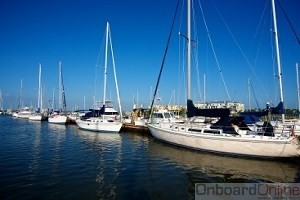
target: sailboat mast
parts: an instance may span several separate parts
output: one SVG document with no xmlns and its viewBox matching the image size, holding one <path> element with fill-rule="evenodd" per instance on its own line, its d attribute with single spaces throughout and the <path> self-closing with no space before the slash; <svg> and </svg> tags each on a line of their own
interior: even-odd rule
<svg viewBox="0 0 300 200">
<path fill-rule="evenodd" d="M 53 88 L 52 102 L 52 108 L 53 112 L 55 109 L 54 107 L 55 103 L 55 88 Z"/>
<path fill-rule="evenodd" d="M 45 83 L 43 87 L 41 87 L 41 99 L 40 103 L 41 111 L 43 111 L 43 99 L 45 91 Z"/>
<path fill-rule="evenodd" d="M 203 101 L 205 106 L 206 102 L 206 76 L 204 73 L 204 81 L 203 86 L 204 96 L 204 100 Z"/>
<path fill-rule="evenodd" d="M 59 110 L 62 110 L 62 100 L 63 102 L 62 97 L 62 79 L 61 75 L 62 77 L 61 68 L 61 61 L 59 61 L 59 84 L 58 91 L 59 97 L 58 95 L 59 101 L 58 99 L 59 103 Z"/>
<path fill-rule="evenodd" d="M 38 110 L 40 110 L 41 106 L 41 65 L 39 62 L 39 75 L 38 90 Z"/>
<path fill-rule="evenodd" d="M 299 87 L 299 76 L 298 67 L 298 63 L 296 63 L 296 71 L 297 85 L 297 93 L 298 107 L 298 112 L 300 112 L 300 100 Z M 299 119 L 300 117 L 300 113 L 299 114 Z"/>
<path fill-rule="evenodd" d="M 106 86 L 107 70 L 107 58 L 108 54 L 107 56 L 108 52 L 108 40 L 109 28 L 109 24 L 107 21 L 106 28 L 106 39 L 105 54 L 105 64 L 104 68 L 105 66 L 104 71 L 104 83 L 103 88 L 104 86 L 103 93 L 103 105 L 105 105 L 106 97 Z"/>
<path fill-rule="evenodd" d="M 275 0 L 272 0 L 272 9 L 273 13 L 274 31 L 275 37 L 276 55 L 277 60 L 278 74 L 279 78 L 280 96 L 280 101 L 283 102 L 283 90 L 282 79 L 281 64 L 279 48 L 278 35 L 277 26 L 276 15 L 275 4 Z M 282 121 L 286 120 L 285 119 L 285 117 L 283 113 L 282 115 Z"/>
<path fill-rule="evenodd" d="M 191 0 L 187 0 L 187 98 L 188 100 L 191 99 Z"/>
<path fill-rule="evenodd" d="M 3 103 L 2 90 L 0 88 L 0 110 L 3 110 Z"/>
<path fill-rule="evenodd" d="M 23 79 L 21 79 L 21 81 L 19 93 L 19 102 L 18 109 L 23 107 L 22 93 L 23 87 Z"/>
<path fill-rule="evenodd" d="M 151 103 L 152 93 L 152 86 L 150 86 L 150 97 L 149 95 L 150 99 L 148 100 L 150 100 L 149 109 L 151 107 Z"/>
</svg>

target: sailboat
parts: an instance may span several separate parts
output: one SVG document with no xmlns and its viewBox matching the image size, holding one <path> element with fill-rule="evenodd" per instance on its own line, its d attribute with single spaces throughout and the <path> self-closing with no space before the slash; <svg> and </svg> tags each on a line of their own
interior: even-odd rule
<svg viewBox="0 0 300 200">
<path fill-rule="evenodd" d="M 119 132 L 122 126 L 122 124 L 120 120 L 121 118 L 122 120 L 122 114 L 120 100 L 118 87 L 116 75 L 115 65 L 112 46 L 110 31 L 110 26 L 108 22 L 106 24 L 106 39 L 105 54 L 104 77 L 103 100 L 103 104 L 101 109 L 99 110 L 92 110 L 92 112 L 93 116 L 89 117 L 82 117 L 76 120 L 77 125 L 82 129 L 83 129 L 102 132 Z M 107 100 L 106 97 L 106 91 L 107 65 L 108 43 L 110 43 L 110 47 L 112 59 L 112 61 L 114 69 L 114 75 L 117 95 L 118 99 L 120 114 L 120 118 L 119 120 L 118 118 L 119 114 L 117 112 L 112 106 L 112 102 Z"/>
<path fill-rule="evenodd" d="M 188 41 L 187 46 L 187 117 L 190 118 L 194 116 L 221 117 L 219 121 L 209 127 L 198 127 L 189 122 L 189 119 L 184 125 L 179 124 L 161 123 L 156 124 L 154 123 L 147 124 L 152 135 L 157 139 L 174 145 L 186 147 L 187 148 L 224 154 L 254 157 L 280 158 L 293 157 L 299 157 L 300 153 L 300 142 L 298 137 L 289 133 L 275 134 L 271 127 L 256 131 L 251 131 L 243 121 L 243 117 L 239 116 L 235 117 L 231 117 L 228 109 L 216 109 L 212 110 L 208 109 L 199 109 L 195 107 L 191 98 L 190 88 L 191 82 L 190 78 L 191 68 L 191 0 L 187 0 L 187 37 Z M 276 26 L 275 13 L 275 2 L 272 0 L 273 15 L 275 27 Z"/>
<path fill-rule="evenodd" d="M 19 98 L 20 101 L 19 108 L 15 115 L 13 116 L 17 116 L 15 117 L 23 119 L 28 119 L 29 117 L 32 113 L 32 107 L 25 106 L 24 108 L 23 104 L 22 95 L 23 83 L 23 79 L 21 79 L 20 97 Z"/>
<path fill-rule="evenodd" d="M 21 81 L 18 97 L 18 104 L 17 109 L 12 112 L 12 116 L 16 118 L 18 118 L 18 114 L 23 104 L 22 101 L 22 93 L 23 83 L 23 79 L 21 79 Z"/>
<path fill-rule="evenodd" d="M 48 121 L 49 123 L 62 124 L 66 124 L 67 122 L 67 116 L 65 112 L 66 112 L 66 104 L 64 88 L 63 82 L 62 71 L 62 64 L 60 60 L 59 65 L 59 86 L 58 90 L 59 94 L 59 110 L 57 111 L 53 111 L 53 113 L 48 117 Z"/>
<path fill-rule="evenodd" d="M 23 79 L 21 79 L 21 84 L 19 94 L 18 101 L 19 99 L 19 104 L 17 110 L 14 112 L 12 114 L 13 117 L 24 119 L 28 119 L 29 117 L 32 113 L 32 107 L 25 106 L 24 108 L 23 103 L 22 95 L 23 85 Z"/>
<path fill-rule="evenodd" d="M 38 92 L 38 104 L 36 112 L 32 113 L 29 117 L 29 120 L 37 121 L 41 121 L 46 119 L 46 117 L 45 113 L 42 112 L 42 98 L 41 81 L 41 73 L 42 67 L 41 69 L 41 64 L 39 64 L 39 81 L 38 85 L 39 83 Z"/>
</svg>

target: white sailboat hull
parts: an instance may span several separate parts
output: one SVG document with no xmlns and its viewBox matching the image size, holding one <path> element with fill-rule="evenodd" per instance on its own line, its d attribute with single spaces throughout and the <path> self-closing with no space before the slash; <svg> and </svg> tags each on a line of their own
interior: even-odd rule
<svg viewBox="0 0 300 200">
<path fill-rule="evenodd" d="M 42 121 L 46 119 L 46 117 L 42 114 L 34 114 L 29 116 L 29 120 L 36 121 Z"/>
<path fill-rule="evenodd" d="M 26 112 L 28 111 L 24 112 L 19 112 L 17 116 L 19 118 L 28 119 L 30 117 L 31 113 L 32 112 Z"/>
<path fill-rule="evenodd" d="M 40 115 L 31 115 L 29 118 L 29 120 L 36 121 L 42 121 L 42 116 Z"/>
<path fill-rule="evenodd" d="M 48 121 L 49 123 L 60 124 L 66 124 L 67 120 L 67 116 L 61 115 L 56 115 L 48 117 Z"/>
<path fill-rule="evenodd" d="M 77 119 L 76 122 L 78 126 L 82 129 L 94 131 L 103 132 L 113 132 L 118 133 L 120 130 L 122 126 L 122 123 L 118 121 L 104 119 L 94 118 L 90 118 L 86 120 Z"/>
<path fill-rule="evenodd" d="M 225 154 L 242 155 L 242 156 L 261 157 L 280 158 L 289 157 L 298 157 L 300 153 L 300 143 L 298 137 L 290 137 L 286 139 L 280 138 L 275 139 L 274 137 L 262 136 L 245 135 L 235 136 L 228 134 L 214 134 L 210 133 L 206 134 L 188 131 L 187 129 L 183 130 L 178 130 L 182 128 L 177 128 L 176 130 L 172 130 L 171 125 L 148 124 L 149 129 L 152 135 L 156 138 L 165 142 L 180 146 L 198 150 L 201 150 Z"/>
</svg>

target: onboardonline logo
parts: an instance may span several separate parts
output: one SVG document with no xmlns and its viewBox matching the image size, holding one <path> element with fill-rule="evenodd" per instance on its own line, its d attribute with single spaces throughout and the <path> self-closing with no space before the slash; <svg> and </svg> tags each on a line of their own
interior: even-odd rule
<svg viewBox="0 0 300 200">
<path fill-rule="evenodd" d="M 195 183 L 195 199 L 252 199 L 300 199 L 300 183 Z"/>
</svg>

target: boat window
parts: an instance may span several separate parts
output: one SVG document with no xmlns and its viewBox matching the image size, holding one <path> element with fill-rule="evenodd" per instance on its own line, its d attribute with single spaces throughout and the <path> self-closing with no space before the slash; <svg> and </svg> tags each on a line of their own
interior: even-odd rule
<svg viewBox="0 0 300 200">
<path fill-rule="evenodd" d="M 174 118 L 173 113 L 166 112 L 165 114 L 164 112 L 165 118 L 173 118 L 173 116 Z"/>
<path fill-rule="evenodd" d="M 218 130 L 216 130 L 204 129 L 204 133 L 211 133 L 216 134 L 220 134 L 220 131 Z"/>
<path fill-rule="evenodd" d="M 163 118 L 163 117 L 162 113 L 153 113 L 153 117 L 156 118 Z"/>
<path fill-rule="evenodd" d="M 118 112 L 106 112 L 103 114 L 108 115 L 118 115 Z"/>
<path fill-rule="evenodd" d="M 188 131 L 198 132 L 202 132 L 203 131 L 205 133 L 220 134 L 220 130 L 206 129 L 201 130 L 203 129 L 199 129 L 189 128 Z"/>
</svg>

